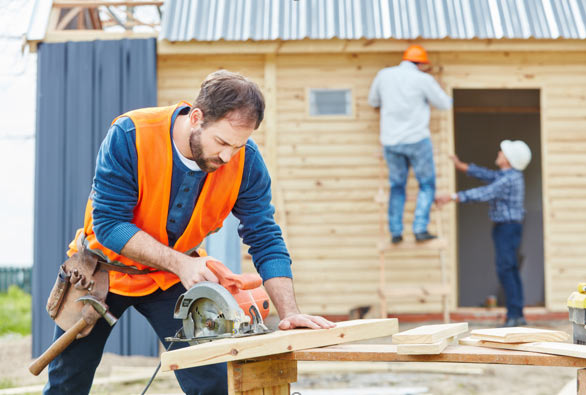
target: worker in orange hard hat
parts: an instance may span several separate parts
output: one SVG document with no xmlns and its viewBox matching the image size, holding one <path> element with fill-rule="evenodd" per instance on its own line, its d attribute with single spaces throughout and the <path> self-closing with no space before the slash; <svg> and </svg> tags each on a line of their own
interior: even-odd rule
<svg viewBox="0 0 586 395">
<path fill-rule="evenodd" d="M 427 53 L 424 48 L 419 45 L 410 45 L 406 50 L 403 55 L 403 60 L 419 63 L 430 63 Z"/>
<path fill-rule="evenodd" d="M 431 71 L 431 65 L 427 53 L 423 47 L 419 45 L 410 45 L 405 51 L 403 55 L 403 61 L 409 61 L 417 65 L 420 71 L 427 72 Z"/>
<path fill-rule="evenodd" d="M 403 213 L 406 196 L 406 186 L 409 167 L 412 167 L 419 184 L 419 189 L 413 224 L 413 231 L 416 241 L 421 242 L 437 237 L 428 232 L 429 214 L 435 195 L 435 171 L 429 125 L 430 105 L 445 110 L 451 108 L 452 100 L 442 89 L 432 76 L 426 73 L 429 69 L 429 59 L 425 50 L 420 45 L 412 45 L 403 53 L 403 60 L 398 66 L 390 67 L 380 70 L 373 81 L 369 95 L 369 105 L 380 109 L 380 140 L 384 148 L 384 155 L 388 166 L 391 189 L 388 214 L 391 243 L 396 244 L 403 240 Z"/>
</svg>

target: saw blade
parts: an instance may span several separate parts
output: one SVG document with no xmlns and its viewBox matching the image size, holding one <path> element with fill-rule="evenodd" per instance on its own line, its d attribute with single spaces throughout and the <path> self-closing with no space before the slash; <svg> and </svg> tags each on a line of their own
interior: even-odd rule
<svg viewBox="0 0 586 395">
<path fill-rule="evenodd" d="M 193 302 L 190 312 L 195 326 L 195 337 L 214 337 L 225 334 L 232 334 L 234 326 L 232 320 L 227 320 L 217 304 L 213 300 L 206 298 L 201 298 Z"/>
</svg>

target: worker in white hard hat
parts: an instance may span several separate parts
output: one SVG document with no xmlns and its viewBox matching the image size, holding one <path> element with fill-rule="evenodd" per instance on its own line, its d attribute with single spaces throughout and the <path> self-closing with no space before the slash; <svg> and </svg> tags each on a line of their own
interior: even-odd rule
<svg viewBox="0 0 586 395">
<path fill-rule="evenodd" d="M 513 141 L 505 140 L 500 143 L 500 148 L 495 162 L 500 170 L 492 170 L 463 162 L 455 155 L 451 157 L 457 170 L 464 172 L 468 175 L 487 183 L 488 185 L 451 194 L 438 195 L 436 202 L 440 207 L 452 201 L 464 203 L 473 202 L 489 202 L 489 217 L 494 224 L 492 234 L 495 249 L 496 265 L 499 280 L 505 292 L 507 312 L 507 318 L 504 325 L 508 327 L 526 325 L 526 321 L 523 315 L 523 290 L 519 271 L 518 256 L 522 233 L 522 225 L 525 213 L 524 205 L 525 185 L 522 171 L 529 165 L 531 158 L 531 150 L 525 142 L 519 140 Z"/>
</svg>

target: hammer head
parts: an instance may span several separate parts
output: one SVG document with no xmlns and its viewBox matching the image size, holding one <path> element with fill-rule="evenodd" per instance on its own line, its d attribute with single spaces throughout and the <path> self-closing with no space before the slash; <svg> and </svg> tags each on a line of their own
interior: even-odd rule
<svg viewBox="0 0 586 395">
<path fill-rule="evenodd" d="M 107 305 L 91 295 L 87 295 L 77 299 L 77 301 L 80 301 L 84 303 L 90 304 L 96 311 L 99 314 L 107 321 L 110 326 L 113 326 L 117 322 L 117 318 L 108 311 L 108 307 Z"/>
</svg>

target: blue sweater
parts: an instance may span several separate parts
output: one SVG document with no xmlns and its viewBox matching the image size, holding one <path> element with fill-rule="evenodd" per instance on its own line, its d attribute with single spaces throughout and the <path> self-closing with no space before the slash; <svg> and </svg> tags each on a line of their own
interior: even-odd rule
<svg viewBox="0 0 586 395">
<path fill-rule="evenodd" d="M 141 229 L 131 222 L 138 197 L 136 134 L 135 125 L 129 117 L 122 117 L 113 124 L 101 145 L 97 158 L 96 171 L 93 183 L 93 220 L 96 237 L 101 244 L 115 252 L 119 253 L 131 237 Z M 238 197 L 232 212 L 240 221 L 238 231 L 245 244 L 250 246 L 249 250 L 256 268 L 264 281 L 274 277 L 292 277 L 291 260 L 282 236 L 281 230 L 274 220 L 274 208 L 271 204 L 270 176 L 257 146 L 252 140 L 248 140 L 245 149 L 245 159 L 243 175 Z M 172 181 L 167 230 L 170 246 L 174 245 L 187 226 L 207 174 L 202 171 L 192 171 L 183 164 L 174 147 Z M 178 114 L 188 112 L 189 107 L 181 107 L 174 113 L 170 132 L 172 137 L 174 120 Z"/>
</svg>

